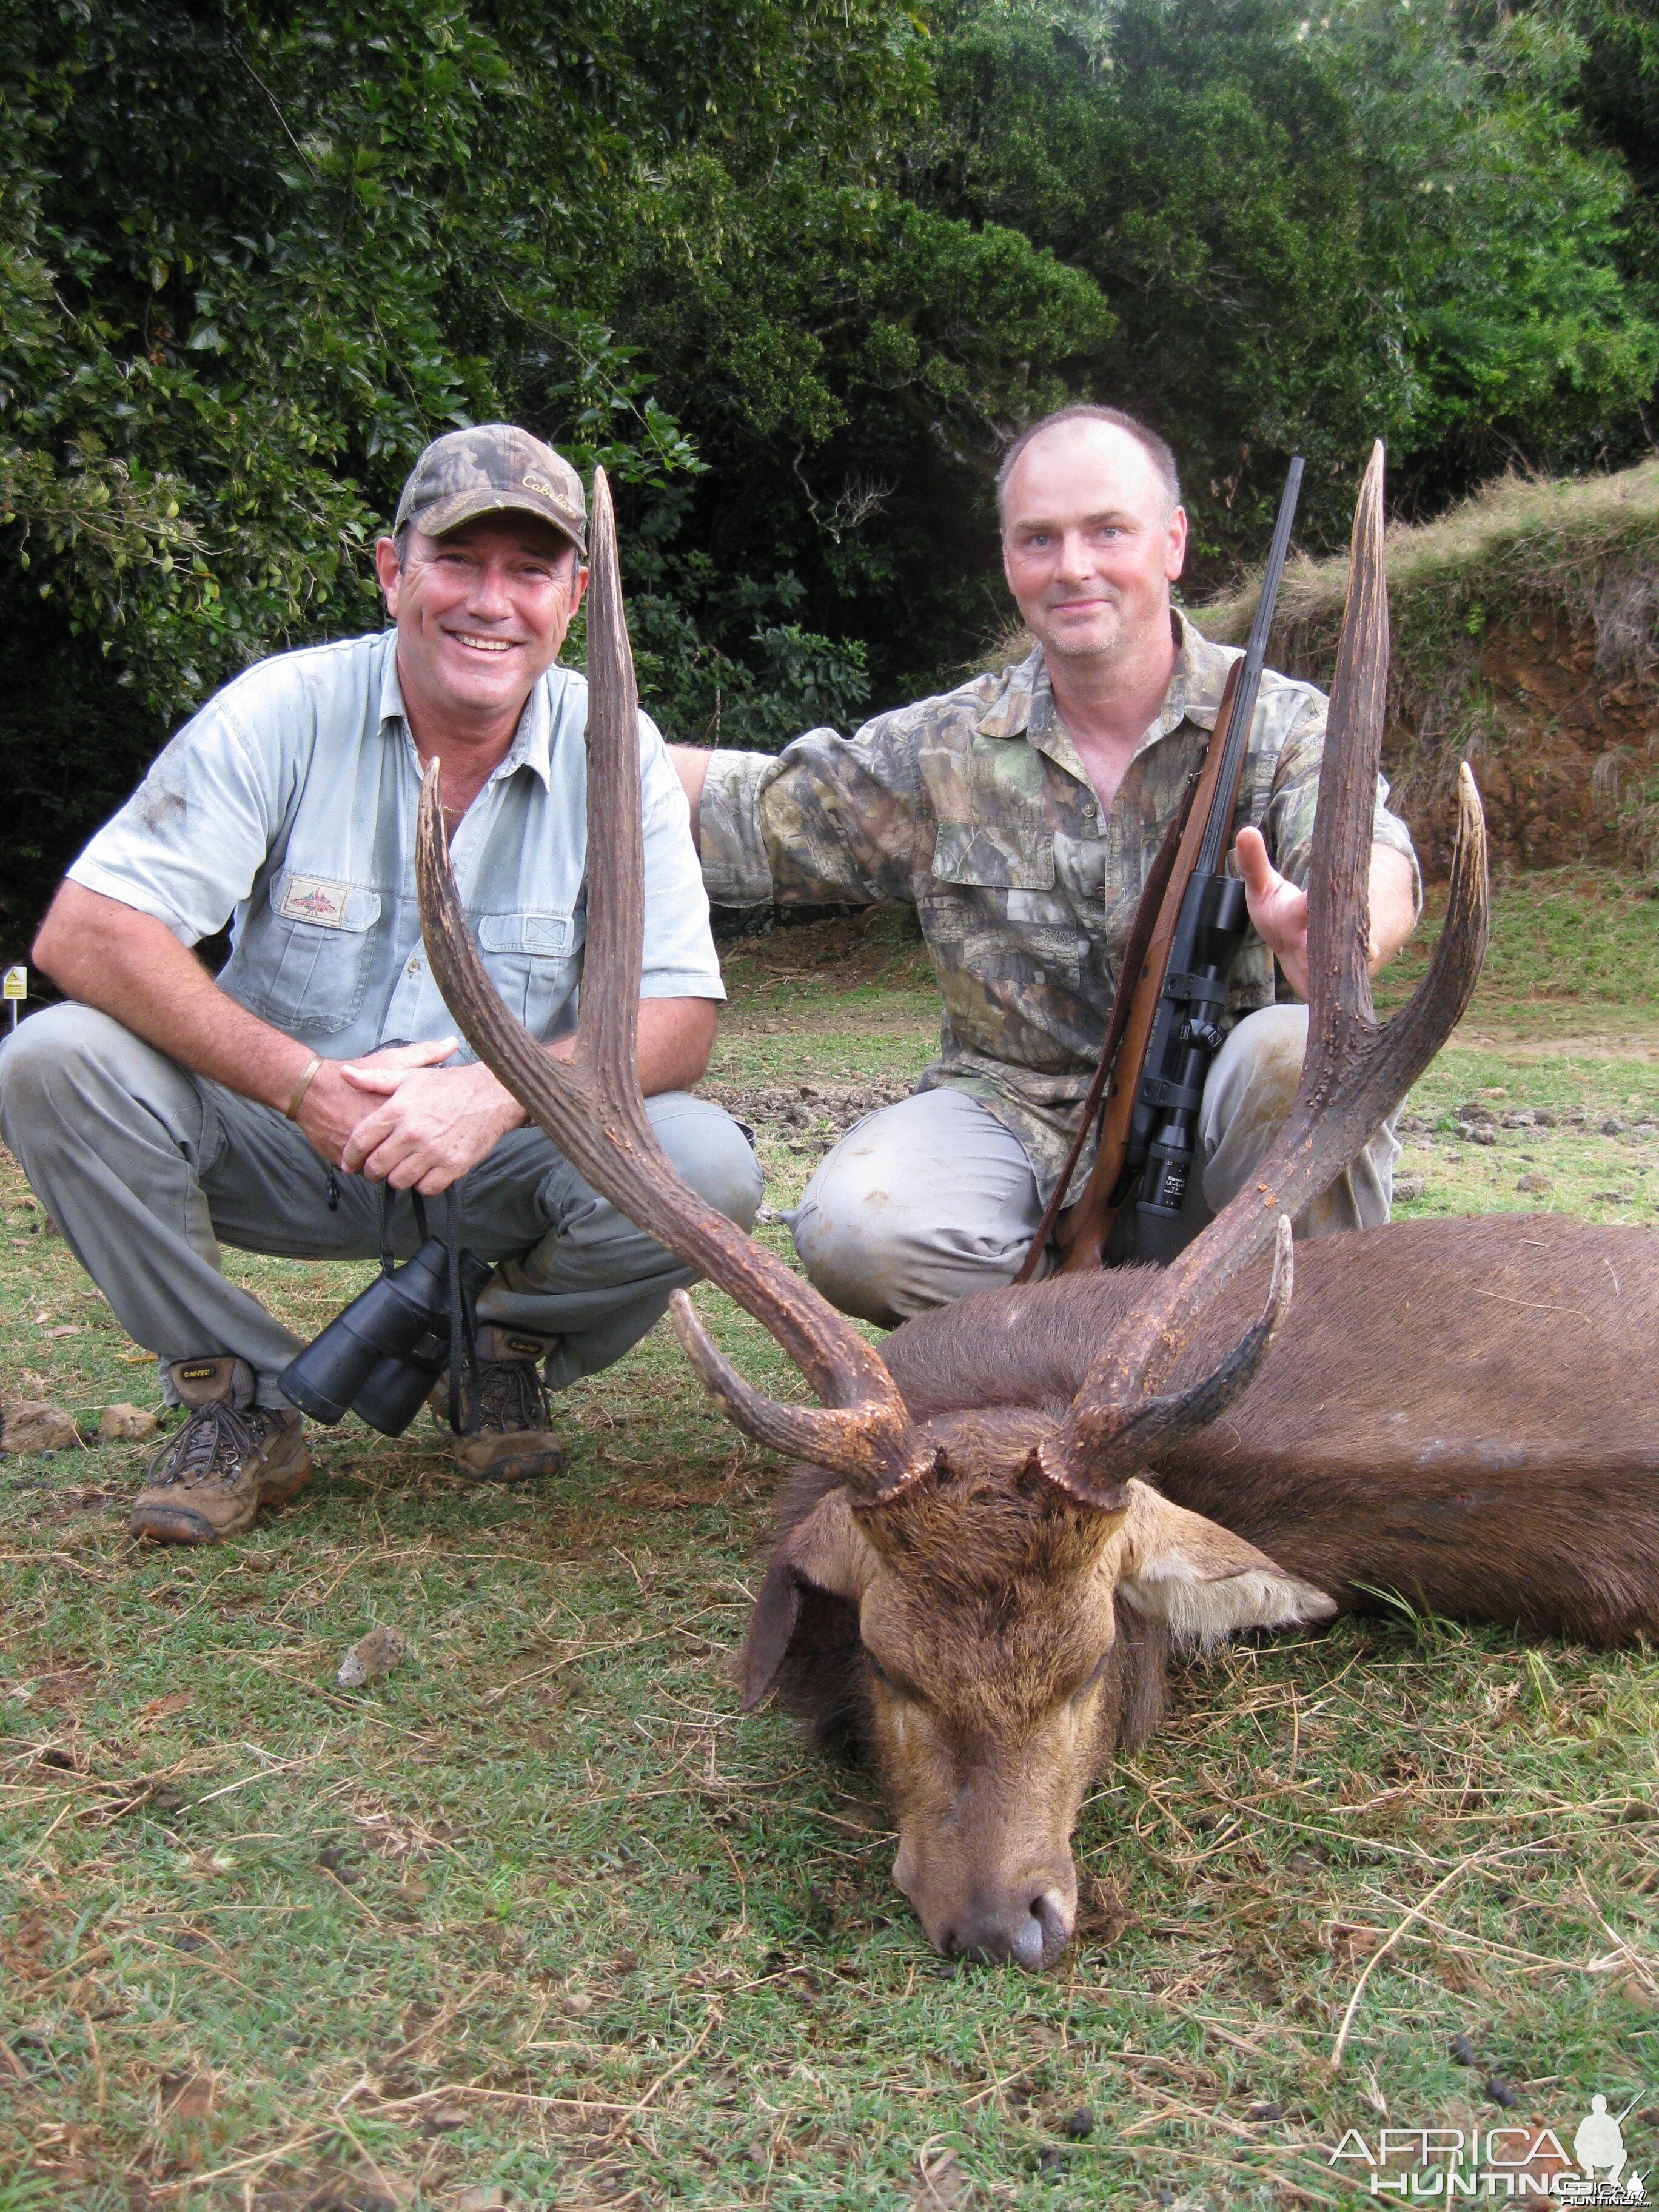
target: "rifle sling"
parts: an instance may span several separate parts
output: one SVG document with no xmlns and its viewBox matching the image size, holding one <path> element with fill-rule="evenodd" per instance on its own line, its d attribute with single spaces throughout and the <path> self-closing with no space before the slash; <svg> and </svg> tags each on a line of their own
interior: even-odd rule
<svg viewBox="0 0 1659 2212">
<path fill-rule="evenodd" d="M 1141 977 L 1166 915 L 1170 927 L 1164 931 L 1164 961 L 1167 963 L 1170 935 L 1196 862 L 1204 823 L 1222 795 L 1216 789 L 1241 663 L 1231 668 L 1204 759 L 1189 778 L 1182 800 L 1145 882 L 1121 960 L 1110 1024 L 1066 1162 L 1014 1282 L 1029 1281 L 1062 1215 L 1068 1188 L 1089 1137 L 1100 1117 L 1108 1082 L 1137 1005 L 1154 1005 L 1164 982 L 1164 970 Z M 1101 1165 L 1098 1158 L 1077 1207 L 1085 1206 L 1095 1192 Z M 1193 813 L 1200 796 L 1204 797 L 1203 820 L 1189 837 Z M 1237 781 L 1224 797 L 1229 820 L 1237 805 Z M 1142 1060 L 1152 1027 L 1150 1018 L 1142 1025 Z M 1138 1085 L 1141 1069 L 1133 1072 Z"/>
</svg>

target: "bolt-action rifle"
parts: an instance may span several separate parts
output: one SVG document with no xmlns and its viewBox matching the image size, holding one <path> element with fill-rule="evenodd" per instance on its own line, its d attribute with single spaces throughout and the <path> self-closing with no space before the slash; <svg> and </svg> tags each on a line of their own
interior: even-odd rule
<svg viewBox="0 0 1659 2212">
<path fill-rule="evenodd" d="M 1231 671 L 1204 764 L 1189 783 L 1144 887 L 1121 967 L 1111 1023 L 1068 1159 L 1017 1279 L 1029 1280 L 1052 1236 L 1061 1249 L 1061 1273 L 1099 1265 L 1115 1223 L 1132 1201 L 1148 1224 L 1171 1223 L 1181 1214 L 1194 1152 L 1198 1111 L 1211 1061 L 1220 1048 L 1232 967 L 1249 927 L 1244 884 L 1224 871 L 1246 750 L 1304 467 L 1300 455 L 1291 461 L 1245 655 Z M 1080 1199 L 1066 1208 L 1065 1195 L 1089 1134 L 1098 1125 L 1097 1152 Z"/>
</svg>

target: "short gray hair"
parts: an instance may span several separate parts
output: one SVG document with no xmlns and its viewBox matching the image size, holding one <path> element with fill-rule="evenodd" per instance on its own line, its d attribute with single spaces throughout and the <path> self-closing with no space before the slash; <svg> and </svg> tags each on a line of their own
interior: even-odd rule
<svg viewBox="0 0 1659 2212">
<path fill-rule="evenodd" d="M 1121 430 L 1136 441 L 1146 454 L 1164 489 L 1169 513 L 1180 505 L 1182 495 L 1177 467 L 1172 449 L 1162 437 L 1133 416 L 1117 409 L 1081 403 L 1060 410 L 1029 426 L 1014 439 L 1004 454 L 996 479 L 996 496 L 1000 523 L 1006 520 L 1006 492 L 1013 470 L 1022 454 L 1035 441 L 1049 431 L 1071 423 L 1100 422 Z"/>
</svg>

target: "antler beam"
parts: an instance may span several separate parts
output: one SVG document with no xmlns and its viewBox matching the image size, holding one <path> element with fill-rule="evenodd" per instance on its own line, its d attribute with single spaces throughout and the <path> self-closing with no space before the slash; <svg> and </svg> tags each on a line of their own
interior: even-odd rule
<svg viewBox="0 0 1659 2212">
<path fill-rule="evenodd" d="M 637 696 L 622 598 L 612 502 L 602 469 L 594 477 L 589 644 L 587 939 L 574 1055 L 555 1061 L 505 1008 L 475 945 L 450 866 L 436 760 L 428 768 L 421 799 L 416 867 L 424 940 L 444 1001 L 473 1049 L 589 1182 L 629 1218 L 726 1291 L 769 1329 L 805 1377 L 827 1410 L 775 1406 L 743 1384 L 702 1337 L 711 1360 L 693 1357 L 740 1427 L 831 1468 L 870 1497 L 890 1497 L 926 1470 L 930 1460 L 879 1354 L 805 1282 L 690 1188 L 656 1143 L 639 1089 L 635 1038 L 643 937 L 643 882 Z"/>
</svg>

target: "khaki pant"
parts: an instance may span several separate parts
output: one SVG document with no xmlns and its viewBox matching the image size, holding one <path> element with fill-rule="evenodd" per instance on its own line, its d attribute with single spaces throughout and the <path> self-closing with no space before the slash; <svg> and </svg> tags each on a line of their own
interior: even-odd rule
<svg viewBox="0 0 1659 2212">
<path fill-rule="evenodd" d="M 69 1002 L 32 1016 L 0 1051 L 0 1130 L 39 1197 L 129 1334 L 157 1354 L 168 1396 L 167 1363 L 234 1352 L 254 1367 L 262 1405 L 286 1406 L 276 1382 L 300 1341 L 220 1270 L 219 1246 L 307 1259 L 369 1259 L 378 1251 L 380 1187 L 342 1173 L 331 1205 L 325 1164 L 283 1115 L 188 1073 L 101 1012 Z M 510 1132 L 465 1179 L 462 1242 L 497 1267 L 477 1302 L 480 1318 L 557 1338 L 546 1372 L 556 1389 L 610 1364 L 656 1322 L 673 1291 L 696 1277 L 596 1194 L 538 1129 Z M 762 1198 L 761 1172 L 739 1128 L 718 1106 L 673 1092 L 647 1102 L 653 1129 L 684 1179 L 728 1217 L 749 1227 Z M 417 1242 L 412 1205 L 399 1196 L 392 1216 L 393 1250 L 404 1258 Z M 428 1204 L 432 1233 L 444 1234 L 447 1213 L 443 1199 Z"/>
<path fill-rule="evenodd" d="M 1021 1144 L 983 1104 L 947 1086 L 917 1095 L 862 1119 L 822 1162 L 790 1220 L 798 1254 L 812 1283 L 840 1309 L 882 1326 L 1013 1279 L 1042 1214 L 1037 1182 Z M 1254 1172 L 1288 1113 L 1306 1049 L 1306 1007 L 1284 1005 L 1261 1011 L 1237 1023 L 1212 1065 L 1204 1091 L 1186 1207 L 1160 1250 L 1138 1246 L 1133 1211 L 1121 1217 L 1110 1259 L 1168 1258 L 1218 1213 Z M 1297 1237 L 1319 1236 L 1387 1221 L 1398 1147 L 1391 1120 L 1295 1224 Z"/>
</svg>

